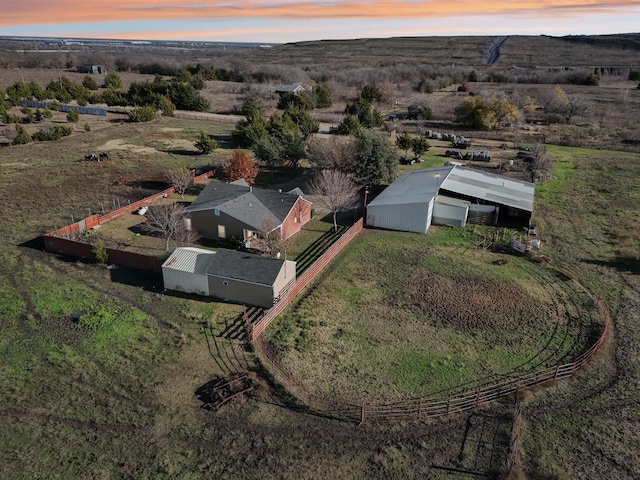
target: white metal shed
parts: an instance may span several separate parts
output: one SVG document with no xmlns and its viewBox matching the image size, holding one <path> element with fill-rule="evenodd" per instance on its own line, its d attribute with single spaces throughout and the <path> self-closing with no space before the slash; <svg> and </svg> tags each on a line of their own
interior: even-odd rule
<svg viewBox="0 0 640 480">
<path fill-rule="evenodd" d="M 162 270 L 164 285 L 166 289 L 174 290 L 187 293 L 191 293 L 208 296 L 209 294 L 209 285 L 206 270 L 215 252 L 203 249 L 191 247 L 181 247 L 176 249 L 162 265 Z"/>
</svg>

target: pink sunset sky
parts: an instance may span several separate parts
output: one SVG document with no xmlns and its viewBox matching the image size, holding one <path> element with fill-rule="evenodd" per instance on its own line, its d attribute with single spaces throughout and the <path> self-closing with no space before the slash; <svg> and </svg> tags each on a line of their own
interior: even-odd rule
<svg viewBox="0 0 640 480">
<path fill-rule="evenodd" d="M 280 43 L 310 40 L 374 37 L 451 35 L 537 35 L 600 34 L 637 32 L 640 24 L 640 0 L 536 0 L 482 1 L 458 0 L 194 0 L 1 0 L 0 36 L 76 37 L 136 39 L 223 41 Z"/>
</svg>

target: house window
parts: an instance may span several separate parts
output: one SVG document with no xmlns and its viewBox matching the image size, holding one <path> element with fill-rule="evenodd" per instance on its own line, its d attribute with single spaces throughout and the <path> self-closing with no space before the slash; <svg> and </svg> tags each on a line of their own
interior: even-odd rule
<svg viewBox="0 0 640 480">
<path fill-rule="evenodd" d="M 226 229 L 224 225 L 218 225 L 218 237 L 223 239 L 226 238 Z"/>
<path fill-rule="evenodd" d="M 215 208 L 214 211 L 215 216 L 220 216 L 220 212 L 219 208 Z"/>
</svg>

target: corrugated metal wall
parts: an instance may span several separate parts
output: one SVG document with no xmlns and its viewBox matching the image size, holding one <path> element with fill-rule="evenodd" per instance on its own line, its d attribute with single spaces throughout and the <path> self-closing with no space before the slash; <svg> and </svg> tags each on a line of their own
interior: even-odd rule
<svg viewBox="0 0 640 480">
<path fill-rule="evenodd" d="M 376 205 L 367 207 L 367 226 L 386 229 L 419 233 L 425 234 L 431 222 L 431 213 L 433 209 L 433 201 L 429 203 L 399 204 L 391 205 Z"/>
<path fill-rule="evenodd" d="M 165 267 L 163 267 L 162 271 L 164 286 L 167 289 L 183 292 L 207 296 L 209 295 L 209 287 L 208 280 L 206 275 L 183 271 Z"/>
<path fill-rule="evenodd" d="M 443 225 L 459 227 L 464 227 L 466 222 L 468 207 L 449 205 L 443 204 L 436 202 L 433 210 L 432 223 L 435 225 Z"/>
</svg>

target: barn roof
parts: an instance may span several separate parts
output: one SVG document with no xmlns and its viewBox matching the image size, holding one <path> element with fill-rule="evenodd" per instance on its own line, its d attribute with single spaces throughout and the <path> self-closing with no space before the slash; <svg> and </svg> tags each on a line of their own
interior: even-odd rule
<svg viewBox="0 0 640 480">
<path fill-rule="evenodd" d="M 504 205 L 526 211 L 533 212 L 535 187 L 533 183 L 523 181 L 504 176 L 470 168 L 456 166 L 454 170 L 450 173 L 442 183 L 441 189 L 451 192 L 483 200 L 495 204 Z"/>
<path fill-rule="evenodd" d="M 408 171 L 401 175 L 367 206 L 372 207 L 384 205 L 396 205 L 420 203 L 430 203 L 433 198 L 437 193 L 440 186 L 454 168 L 453 166 L 444 166 L 435 168 L 415 170 Z"/>
<path fill-rule="evenodd" d="M 262 224 L 278 226 L 286 219 L 296 202 L 301 196 L 296 192 L 291 194 L 279 191 L 253 188 L 244 182 L 227 183 L 211 181 L 203 190 L 193 203 L 186 208 L 186 212 L 194 212 L 218 209 L 228 215 L 248 225 L 258 227 Z"/>
<path fill-rule="evenodd" d="M 421 203 L 429 203 L 439 191 L 446 191 L 496 204 L 512 207 L 533 213 L 535 184 L 480 170 L 453 165 L 448 166 L 408 171 L 401 175 L 367 206 L 373 207 L 383 205 L 397 205 Z"/>
</svg>

